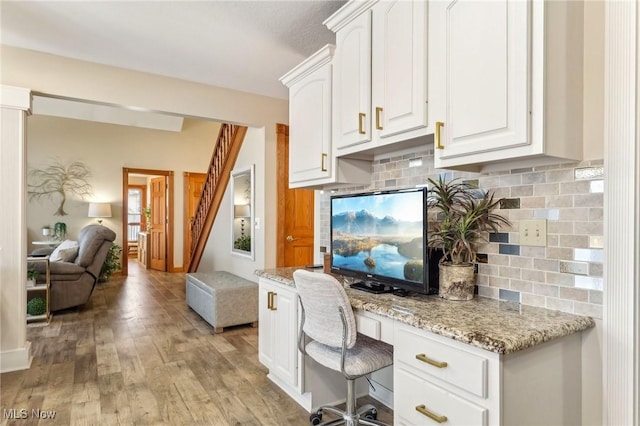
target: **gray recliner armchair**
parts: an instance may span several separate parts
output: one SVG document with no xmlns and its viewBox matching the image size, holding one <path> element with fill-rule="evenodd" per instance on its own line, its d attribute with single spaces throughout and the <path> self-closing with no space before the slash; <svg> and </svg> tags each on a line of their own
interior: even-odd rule
<svg viewBox="0 0 640 426">
<path fill-rule="evenodd" d="M 101 225 L 89 225 L 80 230 L 77 238 L 79 246 L 78 254 L 73 262 L 50 262 L 51 273 L 50 298 L 50 311 L 56 311 L 85 304 L 89 299 L 100 275 L 101 269 L 106 259 L 109 249 L 116 237 L 115 231 Z M 36 262 L 28 266 L 37 270 L 42 276 L 45 272 L 45 264 L 41 262 Z"/>
</svg>

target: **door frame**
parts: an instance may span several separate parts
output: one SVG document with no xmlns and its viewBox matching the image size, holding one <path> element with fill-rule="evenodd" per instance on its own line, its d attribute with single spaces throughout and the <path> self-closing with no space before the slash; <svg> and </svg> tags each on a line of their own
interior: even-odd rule
<svg viewBox="0 0 640 426">
<path fill-rule="evenodd" d="M 174 171 L 163 170 L 132 168 L 123 167 L 122 172 L 122 185 L 123 189 L 122 196 L 123 215 L 122 228 L 123 235 L 127 235 L 127 224 L 128 220 L 123 220 L 128 210 L 128 192 L 129 186 L 128 182 L 130 174 L 138 174 L 160 176 L 165 176 L 167 183 L 167 220 L 165 224 L 165 230 L 167 237 L 166 263 L 168 272 L 180 272 L 181 268 L 176 269 L 174 266 L 174 188 Z M 121 256 L 121 272 L 123 276 L 128 276 L 128 257 Z"/>
<path fill-rule="evenodd" d="M 284 124 L 276 124 L 277 145 L 276 154 L 276 164 L 277 174 L 276 178 L 277 186 L 277 217 L 286 219 L 285 213 L 286 209 L 285 205 L 286 199 L 285 195 L 288 190 L 288 173 L 289 143 L 288 139 L 289 133 L 289 126 Z M 286 228 L 284 221 L 278 219 L 276 234 L 276 267 L 282 267 L 284 263 Z"/>
<path fill-rule="evenodd" d="M 187 236 L 191 231 L 189 212 L 189 198 L 191 194 L 189 186 L 191 176 L 202 176 L 206 179 L 207 173 L 191 172 L 183 172 L 183 265 L 183 269 L 186 268 L 190 260 L 190 248 L 187 243 Z"/>
</svg>

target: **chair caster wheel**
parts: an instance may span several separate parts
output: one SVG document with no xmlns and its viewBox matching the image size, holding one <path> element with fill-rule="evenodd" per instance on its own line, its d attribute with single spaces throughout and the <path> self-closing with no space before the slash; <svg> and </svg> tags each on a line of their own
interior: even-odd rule
<svg viewBox="0 0 640 426">
<path fill-rule="evenodd" d="M 309 421 L 310 419 L 310 424 L 315 426 L 320 424 L 322 420 L 322 413 L 319 409 L 318 411 L 310 415 Z"/>
<path fill-rule="evenodd" d="M 377 420 L 377 415 L 378 413 L 376 409 L 373 409 L 368 412 L 367 413 L 364 417 L 369 420 Z"/>
</svg>

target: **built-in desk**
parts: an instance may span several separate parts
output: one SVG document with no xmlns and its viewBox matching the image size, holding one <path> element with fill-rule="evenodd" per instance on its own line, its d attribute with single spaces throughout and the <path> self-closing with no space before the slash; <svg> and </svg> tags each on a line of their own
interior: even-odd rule
<svg viewBox="0 0 640 426">
<path fill-rule="evenodd" d="M 446 424 L 503 425 L 532 424 L 581 424 L 581 331 L 596 326 L 592 318 L 513 303 L 478 297 L 470 301 L 448 301 L 435 296 L 416 295 L 401 297 L 390 294 L 374 295 L 345 287 L 355 312 L 359 332 L 394 345 L 393 384 L 387 385 L 394 411 L 394 424 L 436 424 L 446 418 Z M 269 286 L 271 292 L 283 291 L 288 293 L 289 299 L 296 294 L 292 276 L 296 268 L 255 271 L 260 278 L 260 287 Z M 298 392 L 311 394 L 314 383 L 305 375 L 306 361 L 297 353 L 295 327 L 289 334 L 291 342 L 285 342 L 298 356 Z M 305 409 L 310 410 L 325 402 L 311 398 Z"/>
</svg>

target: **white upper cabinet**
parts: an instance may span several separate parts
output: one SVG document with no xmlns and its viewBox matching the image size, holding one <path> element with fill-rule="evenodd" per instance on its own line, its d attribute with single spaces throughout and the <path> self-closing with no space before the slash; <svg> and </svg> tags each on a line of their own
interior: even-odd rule
<svg viewBox="0 0 640 426">
<path fill-rule="evenodd" d="M 313 55 L 280 79 L 289 89 L 289 123 L 290 127 L 289 158 L 289 188 L 308 187 L 320 187 L 327 184 L 344 183 L 368 183 L 370 179 L 370 163 L 359 160 L 341 161 L 335 159 L 332 150 L 332 57 L 334 45 L 327 45 Z"/>
<path fill-rule="evenodd" d="M 552 2 L 515 0 L 487 1 L 429 1 L 429 81 L 432 118 L 437 122 L 435 132 L 435 167 L 464 169 L 478 171 L 578 160 L 582 158 L 582 7 L 579 2 Z"/>
<path fill-rule="evenodd" d="M 336 156 L 382 152 L 384 146 L 390 149 L 403 148 L 395 144 L 434 132 L 428 121 L 427 90 L 427 3 L 423 1 L 351 1 L 325 21 L 325 25 L 336 33 L 336 49 L 334 61 L 334 102 L 333 106 L 334 128 L 334 152 Z"/>
</svg>

